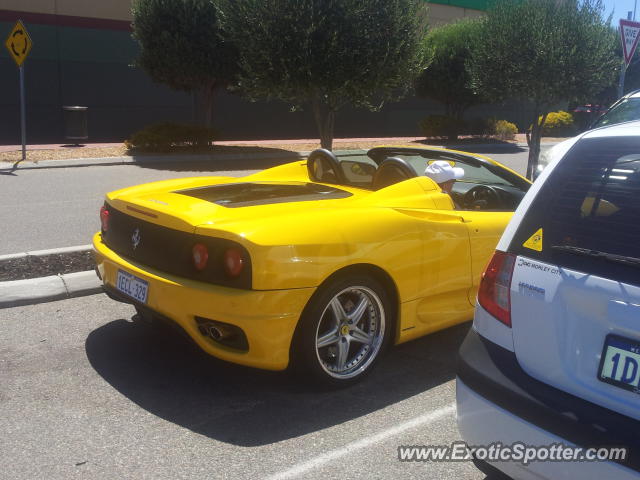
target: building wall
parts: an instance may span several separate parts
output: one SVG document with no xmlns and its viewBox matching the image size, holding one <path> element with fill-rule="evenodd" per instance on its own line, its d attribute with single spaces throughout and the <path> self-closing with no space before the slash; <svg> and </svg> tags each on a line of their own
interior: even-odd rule
<svg viewBox="0 0 640 480">
<path fill-rule="evenodd" d="M 27 104 L 27 137 L 29 143 L 64 142 L 63 105 L 88 105 L 90 141 L 120 141 L 144 126 L 162 120 L 189 121 L 193 119 L 193 97 L 152 82 L 144 72 L 131 66 L 139 49 L 130 32 L 130 0 L 0 0 L 0 36 L 3 40 L 19 17 L 24 21 L 35 45 L 25 64 Z M 215 103 L 214 124 L 224 139 L 275 138 L 315 138 L 317 133 L 309 112 L 290 113 L 288 105 L 278 102 L 247 102 L 234 95 L 220 93 Z M 377 113 L 354 109 L 345 109 L 339 113 L 336 123 L 336 137 L 399 135 L 419 135 L 418 121 L 429 114 L 440 112 L 440 106 L 427 100 L 412 98 L 398 103 L 390 104 Z M 7 51 L 0 47 L 0 107 L 4 115 L 0 116 L 0 144 L 17 144 L 19 140 L 18 71 Z M 435 25 L 465 17 L 481 15 L 487 0 L 443 0 L 430 2 L 430 24 Z"/>
<path fill-rule="evenodd" d="M 63 105 L 88 105 L 89 134 L 91 141 L 121 140 L 143 126 L 163 118 L 185 121 L 192 120 L 192 97 L 153 83 L 144 72 L 130 66 L 137 55 L 137 44 L 131 38 L 129 21 L 105 17 L 129 16 L 127 2 L 80 1 L 60 0 L 55 1 L 31 0 L 21 6 L 35 11 L 27 12 L 0 10 L 0 36 L 3 40 L 19 17 L 23 20 L 33 41 L 33 49 L 24 64 L 27 113 L 27 141 L 33 143 L 64 142 Z M 0 58 L 0 107 L 4 114 L 0 118 L 0 143 L 19 143 L 19 96 L 18 69 L 3 46 Z M 50 12 L 79 12 L 96 15 L 92 17 L 69 16 Z M 21 3 L 14 0 L 2 0 L 1 6 L 11 3 Z M 90 3 L 97 7 L 93 10 L 86 7 Z M 109 8 L 99 5 L 113 3 Z"/>
<path fill-rule="evenodd" d="M 130 22 L 131 18 L 131 0 L 0 0 L 0 9 L 7 11 L 35 13 L 54 15 L 61 15 L 92 18 L 118 20 Z"/>
<path fill-rule="evenodd" d="M 429 2 L 429 24 L 435 26 L 453 22 L 462 18 L 475 17 L 481 16 L 484 13 L 480 10 L 444 4 L 433 2 Z"/>
</svg>

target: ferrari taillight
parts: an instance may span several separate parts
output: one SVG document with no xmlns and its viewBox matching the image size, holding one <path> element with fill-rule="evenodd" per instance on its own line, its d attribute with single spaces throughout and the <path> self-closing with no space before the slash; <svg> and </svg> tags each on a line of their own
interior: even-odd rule
<svg viewBox="0 0 640 480">
<path fill-rule="evenodd" d="M 242 253 L 239 249 L 235 248 L 230 248 L 225 251 L 224 257 L 224 265 L 225 273 L 230 277 L 236 277 L 240 275 L 243 269 L 244 265 L 244 259 Z"/>
<path fill-rule="evenodd" d="M 192 258 L 193 264 L 197 271 L 201 271 L 205 269 L 207 264 L 209 255 L 207 247 L 204 244 L 198 243 L 193 246 L 192 251 Z"/>
<path fill-rule="evenodd" d="M 107 232 L 109 227 L 109 211 L 106 204 L 101 207 L 100 212 L 101 229 L 103 233 Z"/>
<path fill-rule="evenodd" d="M 511 319 L 510 292 L 511 282 L 515 261 L 515 256 L 504 252 L 496 251 L 490 261 L 483 274 L 479 288 L 478 295 L 478 302 L 484 309 L 498 320 L 511 328 Z"/>
</svg>

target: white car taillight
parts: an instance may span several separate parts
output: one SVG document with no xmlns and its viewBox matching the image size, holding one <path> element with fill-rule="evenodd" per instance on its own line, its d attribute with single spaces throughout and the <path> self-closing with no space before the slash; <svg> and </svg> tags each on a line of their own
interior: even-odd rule
<svg viewBox="0 0 640 480">
<path fill-rule="evenodd" d="M 496 251 L 490 261 L 482 277 L 478 293 L 478 302 L 484 309 L 498 320 L 511 328 L 510 289 L 512 276 L 515 263 L 515 256 L 501 251 Z"/>
</svg>

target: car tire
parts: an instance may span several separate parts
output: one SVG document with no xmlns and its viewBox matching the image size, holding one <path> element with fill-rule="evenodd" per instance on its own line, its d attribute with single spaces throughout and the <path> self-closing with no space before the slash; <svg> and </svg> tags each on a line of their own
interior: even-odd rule
<svg viewBox="0 0 640 480">
<path fill-rule="evenodd" d="M 303 312 L 296 330 L 292 347 L 292 365 L 294 372 L 315 384 L 334 387 L 348 386 L 359 381 L 370 372 L 392 338 L 395 321 L 395 312 L 388 293 L 381 283 L 371 276 L 354 274 L 328 280 L 312 297 Z"/>
</svg>

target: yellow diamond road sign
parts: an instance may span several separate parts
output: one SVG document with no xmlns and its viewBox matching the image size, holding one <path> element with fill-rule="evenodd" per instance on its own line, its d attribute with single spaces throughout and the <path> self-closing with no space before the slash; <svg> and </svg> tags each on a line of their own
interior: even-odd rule
<svg viewBox="0 0 640 480">
<path fill-rule="evenodd" d="M 18 20 L 13 28 L 6 41 L 5 45 L 14 60 L 18 66 L 22 65 L 29 53 L 32 47 L 32 41 L 24 25 L 21 20 Z"/>
</svg>

